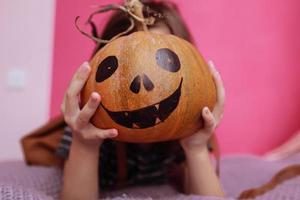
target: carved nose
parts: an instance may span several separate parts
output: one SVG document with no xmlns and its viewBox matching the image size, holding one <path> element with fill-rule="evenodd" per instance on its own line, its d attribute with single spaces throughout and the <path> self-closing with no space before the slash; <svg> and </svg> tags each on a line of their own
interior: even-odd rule
<svg viewBox="0 0 300 200">
<path fill-rule="evenodd" d="M 130 88 L 131 91 L 136 94 L 139 93 L 141 86 L 141 82 L 143 82 L 143 84 L 144 88 L 148 91 L 150 91 L 154 89 L 154 85 L 153 83 L 147 75 L 143 74 L 142 77 L 142 79 L 140 75 L 136 76 L 131 83 Z"/>
<path fill-rule="evenodd" d="M 150 91 L 154 89 L 154 84 L 153 83 L 147 75 L 143 74 L 143 82 L 144 88 L 148 91 Z"/>
</svg>

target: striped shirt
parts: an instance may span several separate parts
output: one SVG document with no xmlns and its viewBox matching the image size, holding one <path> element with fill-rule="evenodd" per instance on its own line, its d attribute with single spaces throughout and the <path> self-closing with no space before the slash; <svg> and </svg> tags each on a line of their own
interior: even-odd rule
<svg viewBox="0 0 300 200">
<path fill-rule="evenodd" d="M 176 143 L 172 142 L 164 142 L 162 143 L 157 143 L 150 145 L 141 145 L 133 143 L 126 143 L 126 163 L 127 174 L 126 185 L 162 184 L 168 182 L 168 173 L 171 167 L 184 161 L 184 154 L 179 144 L 171 145 Z M 112 188 L 116 185 L 118 177 L 118 168 L 117 157 L 116 142 L 112 140 L 105 140 L 101 146 L 100 150 L 99 171 L 100 178 L 99 179 L 99 184 L 101 189 L 105 189 Z M 70 128 L 66 126 L 64 134 L 57 150 L 57 153 L 60 157 L 67 158 L 72 140 L 72 133 Z M 169 147 L 175 149 L 171 151 Z"/>
</svg>

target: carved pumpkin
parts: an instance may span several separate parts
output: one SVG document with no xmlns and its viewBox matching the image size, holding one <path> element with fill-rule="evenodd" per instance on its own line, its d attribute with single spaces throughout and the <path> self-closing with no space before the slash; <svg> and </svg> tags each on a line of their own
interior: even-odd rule
<svg viewBox="0 0 300 200">
<path fill-rule="evenodd" d="M 109 43 L 96 54 L 90 62 L 92 71 L 88 80 L 82 93 L 82 103 L 85 104 L 89 98 L 90 94 L 94 91 L 98 92 L 102 97 L 101 104 L 95 113 L 91 121 L 96 127 L 105 129 L 110 128 L 115 128 L 119 131 L 119 135 L 115 139 L 120 141 L 135 142 L 153 142 L 171 140 L 187 136 L 193 133 L 202 126 L 202 119 L 201 115 L 202 109 L 206 106 L 212 109 L 216 101 L 216 95 L 215 86 L 207 65 L 202 57 L 190 43 L 173 35 L 161 34 L 140 31 L 119 38 Z"/>
</svg>

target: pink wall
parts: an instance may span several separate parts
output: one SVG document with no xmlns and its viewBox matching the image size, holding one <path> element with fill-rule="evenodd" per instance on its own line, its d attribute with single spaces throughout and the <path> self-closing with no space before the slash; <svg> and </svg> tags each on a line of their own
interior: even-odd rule
<svg viewBox="0 0 300 200">
<path fill-rule="evenodd" d="M 0 160 L 15 159 L 20 159 L 23 157 L 19 141 L 22 136 L 36 128 L 47 121 L 49 116 L 50 93 L 51 87 L 52 51 L 55 8 L 55 1 L 51 0 L 13 0 L 1 0 L 0 3 L 0 95 L 0 137 Z M 17 72 L 18 76 L 9 80 L 9 75 L 12 71 Z"/>
<path fill-rule="evenodd" d="M 223 76 L 227 93 L 227 99 L 224 119 L 218 131 L 221 145 L 224 153 L 251 153 L 260 154 L 280 143 L 300 127 L 300 85 L 298 77 L 300 73 L 300 61 L 299 57 L 300 47 L 300 28 L 299 24 L 300 14 L 300 2 L 296 0 L 243 0 L 195 0 L 183 1 L 177 0 L 178 5 L 196 40 L 197 46 L 205 57 L 213 60 Z M 56 29 L 55 38 L 51 116 L 58 115 L 63 94 L 73 72 L 84 60 L 88 59 L 94 44 L 75 30 L 74 25 L 74 19 L 76 15 L 86 16 L 92 10 L 89 5 L 100 4 L 98 0 L 66 0 L 57 2 Z M 102 5 L 109 3 L 111 1 L 103 0 Z M 105 21 L 106 15 L 101 22 Z"/>
</svg>

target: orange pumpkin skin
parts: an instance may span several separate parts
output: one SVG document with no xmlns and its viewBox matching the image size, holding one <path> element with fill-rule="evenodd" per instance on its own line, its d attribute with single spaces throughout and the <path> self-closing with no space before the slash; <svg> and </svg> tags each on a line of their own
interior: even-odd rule
<svg viewBox="0 0 300 200">
<path fill-rule="evenodd" d="M 102 97 L 101 104 L 90 121 L 97 127 L 103 129 L 116 128 L 120 134 L 114 139 L 120 141 L 145 143 L 172 140 L 188 136 L 192 134 L 198 129 L 202 127 L 202 119 L 201 115 L 202 109 L 206 106 L 212 109 L 216 102 L 216 91 L 214 82 L 207 65 L 202 57 L 194 47 L 186 41 L 173 35 L 161 34 L 149 32 L 136 32 L 127 36 L 121 37 L 109 43 L 103 48 L 97 52 L 90 62 L 92 70 L 89 78 L 81 94 L 81 99 L 82 105 L 86 104 L 92 92 L 97 91 Z"/>
</svg>

